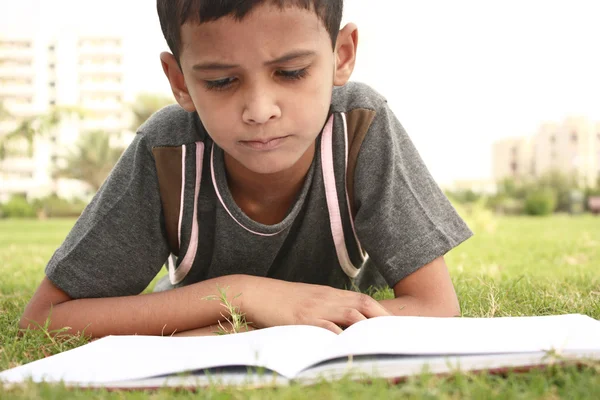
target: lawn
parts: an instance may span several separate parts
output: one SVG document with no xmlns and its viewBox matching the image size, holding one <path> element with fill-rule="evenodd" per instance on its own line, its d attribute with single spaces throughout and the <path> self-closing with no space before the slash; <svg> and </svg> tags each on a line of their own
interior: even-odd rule
<svg viewBox="0 0 600 400">
<path fill-rule="evenodd" d="M 477 235 L 446 256 L 460 301 L 463 315 L 482 317 L 583 313 L 600 320 L 600 218 L 587 215 L 574 217 L 560 215 L 547 218 L 508 217 L 477 219 L 471 224 Z M 0 391 L 0 398 L 106 398 L 123 399 L 150 398 L 154 399 L 179 398 L 315 398 L 332 399 L 352 397 L 363 398 L 521 398 L 525 399 L 584 398 L 600 398 L 600 363 L 583 367 L 569 366 L 563 367 L 553 366 L 543 370 L 497 376 L 482 374 L 457 374 L 445 377 L 422 375 L 396 385 L 383 381 L 376 381 L 370 384 L 345 381 L 322 384 L 310 387 L 292 386 L 288 388 L 253 390 L 211 388 L 194 393 L 183 391 L 166 390 L 150 392 L 75 391 L 56 386 L 32 385 L 6 392 Z M 55 339 L 43 332 L 28 332 L 20 338 L 17 334 L 17 324 L 20 314 L 42 277 L 45 264 L 73 224 L 73 220 L 28 221 L 0 220 L 0 369 L 6 369 L 84 344 L 83 338 Z"/>
</svg>

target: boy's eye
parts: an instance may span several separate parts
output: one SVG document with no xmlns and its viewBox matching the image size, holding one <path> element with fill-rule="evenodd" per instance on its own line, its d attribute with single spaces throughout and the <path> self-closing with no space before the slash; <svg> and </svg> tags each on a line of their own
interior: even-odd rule
<svg viewBox="0 0 600 400">
<path fill-rule="evenodd" d="M 308 68 L 302 68 L 304 69 L 288 71 L 289 70 L 281 70 L 277 71 L 277 75 L 284 79 L 291 80 L 298 80 L 304 78 L 308 75 Z"/>
<path fill-rule="evenodd" d="M 207 90 L 222 91 L 229 89 L 235 82 L 237 78 L 231 77 L 215 80 L 205 80 L 204 84 Z M 276 75 L 282 79 L 291 81 L 298 80 L 305 78 L 308 74 L 308 68 L 305 68 L 297 70 L 280 70 L 276 71 Z"/>
<path fill-rule="evenodd" d="M 231 86 L 232 84 L 235 80 L 235 78 L 223 78 L 225 79 L 213 80 L 208 80 L 204 81 L 204 83 L 205 87 L 209 90 L 224 90 Z"/>
</svg>

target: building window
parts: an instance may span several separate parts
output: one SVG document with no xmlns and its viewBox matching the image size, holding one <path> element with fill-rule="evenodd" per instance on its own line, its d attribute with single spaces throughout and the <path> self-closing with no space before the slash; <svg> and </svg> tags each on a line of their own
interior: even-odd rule
<svg viewBox="0 0 600 400">
<path fill-rule="evenodd" d="M 550 138 L 550 142 L 554 144 L 555 142 L 556 144 L 556 136 L 554 135 L 553 134 Z"/>
<path fill-rule="evenodd" d="M 511 170 L 513 173 L 517 173 L 518 169 L 518 166 L 516 162 L 512 162 L 511 165 Z"/>
<path fill-rule="evenodd" d="M 55 69 L 55 65 L 54 63 L 50 63 L 49 66 L 50 69 L 53 70 Z"/>
<path fill-rule="evenodd" d="M 573 131 L 571 134 L 571 140 L 574 144 L 575 143 L 578 141 L 578 137 L 577 132 Z"/>
<path fill-rule="evenodd" d="M 54 88 L 56 85 L 57 84 L 53 81 L 50 81 L 49 84 L 50 87 Z"/>
</svg>

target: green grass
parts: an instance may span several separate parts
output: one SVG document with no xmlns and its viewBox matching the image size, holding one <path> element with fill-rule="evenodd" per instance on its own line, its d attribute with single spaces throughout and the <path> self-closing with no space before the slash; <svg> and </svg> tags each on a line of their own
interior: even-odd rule
<svg viewBox="0 0 600 400">
<path fill-rule="evenodd" d="M 567 313 L 583 313 L 600 320 L 600 218 L 585 216 L 555 216 L 548 218 L 511 217 L 473 222 L 477 235 L 447 255 L 447 259 L 464 316 L 494 316 L 541 315 Z M 345 381 L 322 384 L 310 387 L 294 386 L 288 388 L 253 390 L 211 388 L 193 392 L 166 390 L 151 392 L 117 392 L 70 390 L 60 386 L 30 385 L 10 391 L 0 391 L 0 398 L 108 398 L 113 399 L 162 398 L 281 398 L 286 399 L 311 397 L 329 399 L 353 397 L 363 398 L 521 398 L 525 399 L 584 398 L 600 398 L 600 364 L 592 364 L 585 367 L 565 366 L 503 376 L 460 374 L 445 377 L 422 375 L 396 385 L 383 381 L 368 383 Z M 81 338 L 55 339 L 43 331 L 27 332 L 20 338 L 17 333 L 17 324 L 22 310 L 42 278 L 45 264 L 73 224 L 71 220 L 31 221 L 1 220 L 0 228 L 0 371 L 81 345 L 86 341 Z"/>
</svg>

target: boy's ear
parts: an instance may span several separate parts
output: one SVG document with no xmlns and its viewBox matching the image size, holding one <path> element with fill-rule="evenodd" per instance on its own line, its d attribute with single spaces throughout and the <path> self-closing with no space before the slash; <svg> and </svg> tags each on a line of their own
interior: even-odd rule
<svg viewBox="0 0 600 400">
<path fill-rule="evenodd" d="M 186 85 L 183 74 L 173 54 L 166 52 L 162 52 L 160 55 L 161 62 L 163 70 L 170 84 L 174 96 L 176 100 L 182 108 L 189 112 L 195 111 L 195 107 Z"/>
<path fill-rule="evenodd" d="M 337 86 L 342 86 L 347 83 L 354 69 L 356 59 L 356 55 L 358 40 L 358 30 L 356 25 L 352 23 L 348 23 L 339 33 L 336 41 L 335 58 L 336 66 L 335 64 L 334 85 Z"/>
</svg>

